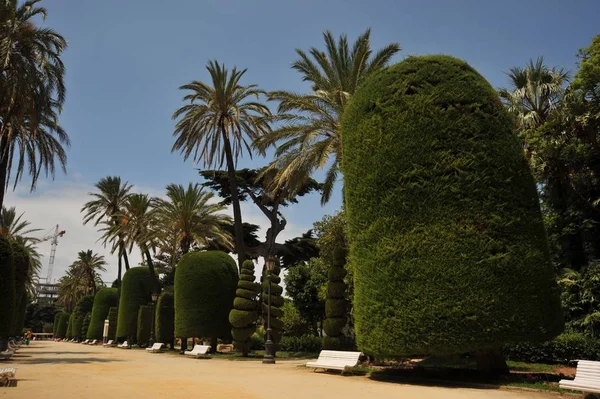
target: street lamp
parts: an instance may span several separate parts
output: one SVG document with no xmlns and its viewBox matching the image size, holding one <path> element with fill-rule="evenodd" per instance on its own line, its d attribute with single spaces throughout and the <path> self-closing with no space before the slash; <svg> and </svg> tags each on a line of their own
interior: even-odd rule
<svg viewBox="0 0 600 399">
<path fill-rule="evenodd" d="M 275 359 L 273 354 L 274 344 L 271 339 L 271 277 L 271 273 L 275 270 L 276 264 L 274 258 L 268 257 L 265 262 L 265 266 L 267 273 L 268 290 L 267 291 L 268 296 L 267 313 L 267 339 L 265 343 L 265 354 L 262 363 L 265 364 L 275 364 Z"/>
<path fill-rule="evenodd" d="M 154 292 L 153 292 L 151 296 L 152 298 L 152 316 L 151 331 L 149 343 L 149 346 L 153 346 L 155 338 L 154 337 L 154 330 L 155 310 L 155 304 L 157 300 L 158 296 L 158 293 Z"/>
</svg>

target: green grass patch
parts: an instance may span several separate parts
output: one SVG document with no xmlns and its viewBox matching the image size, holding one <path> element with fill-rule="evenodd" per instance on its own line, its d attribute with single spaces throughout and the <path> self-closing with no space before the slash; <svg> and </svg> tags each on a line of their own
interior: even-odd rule
<svg viewBox="0 0 600 399">
<path fill-rule="evenodd" d="M 536 372 L 544 372 L 551 373 L 561 366 L 548 364 L 540 363 L 531 363 L 512 361 L 507 361 L 508 366 L 511 371 Z"/>
<path fill-rule="evenodd" d="M 554 383 L 542 382 L 518 382 L 515 381 L 511 382 L 499 382 L 498 385 L 501 386 L 532 389 L 543 391 L 555 392 L 563 394 L 581 394 L 580 392 L 566 389 L 560 388 L 558 384 Z"/>
<path fill-rule="evenodd" d="M 219 353 L 210 355 L 214 358 L 243 361 L 246 360 L 262 360 L 265 354 L 264 349 L 260 351 L 254 351 L 248 354 L 248 357 L 242 357 L 241 353 L 237 352 L 227 353 Z M 317 358 L 319 354 L 308 352 L 290 352 L 282 351 L 276 353 L 276 360 L 310 359 Z"/>
</svg>

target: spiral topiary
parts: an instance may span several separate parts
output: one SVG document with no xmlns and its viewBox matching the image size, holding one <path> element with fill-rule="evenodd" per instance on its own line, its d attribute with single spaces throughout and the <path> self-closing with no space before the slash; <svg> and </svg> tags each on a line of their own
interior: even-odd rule
<svg viewBox="0 0 600 399">
<path fill-rule="evenodd" d="M 137 329 L 137 341 L 138 345 L 143 346 L 147 346 L 150 339 L 152 324 L 153 310 L 153 306 L 149 305 L 141 305 L 138 312 Z"/>
<path fill-rule="evenodd" d="M 229 336 L 230 332 L 228 317 L 235 295 L 238 276 L 236 263 L 230 256 L 223 252 L 217 251 L 207 251 L 203 252 L 193 252 L 185 254 L 178 263 L 175 274 L 174 294 L 175 304 L 175 337 L 210 337 L 215 351 L 217 337 Z"/>
<path fill-rule="evenodd" d="M 13 332 L 14 317 L 16 300 L 15 283 L 15 272 L 13 252 L 11 243 L 5 236 L 0 236 L 0 326 L 0 351 L 6 350 L 7 344 L 7 339 Z"/>
<path fill-rule="evenodd" d="M 344 248 L 338 248 L 334 250 L 333 262 L 328 272 L 326 311 L 326 318 L 324 322 L 323 327 L 325 334 L 323 337 L 322 345 L 324 349 L 337 350 L 344 348 L 345 344 L 345 337 L 342 331 L 347 322 L 347 306 L 346 295 L 347 287 L 344 282 L 344 278 L 346 274 L 345 266 L 346 262 L 346 252 Z"/>
<path fill-rule="evenodd" d="M 131 343 L 135 342 L 137 335 L 137 325 L 138 311 L 140 306 L 148 304 L 151 300 L 153 281 L 148 267 L 134 267 L 126 272 L 122 280 L 121 294 L 120 298 L 119 307 L 117 329 L 116 334 L 119 340 L 124 339 Z"/>
<path fill-rule="evenodd" d="M 492 350 L 506 343 L 550 339 L 563 329 L 558 289 L 551 263 L 535 184 L 511 121 L 496 92 L 484 78 L 464 61 L 442 55 L 409 58 L 368 78 L 355 93 L 342 118 L 345 196 L 350 247 L 349 260 L 353 268 L 355 285 L 354 310 L 357 344 L 362 351 L 376 355 L 413 355 L 449 354 Z"/>
<path fill-rule="evenodd" d="M 104 326 L 104 322 L 106 319 L 110 308 L 118 305 L 118 290 L 115 288 L 101 288 L 96 294 L 93 305 L 91 320 L 87 332 L 86 339 L 97 339 L 99 340 L 103 338 Z"/>
<path fill-rule="evenodd" d="M 283 323 L 279 318 L 283 316 L 282 308 L 284 303 L 284 299 L 282 295 L 284 289 L 280 286 L 281 278 L 279 278 L 280 270 L 278 262 L 273 271 L 269 272 L 265 270 L 265 276 L 262 283 L 262 307 L 265 331 L 268 327 L 267 318 L 268 312 L 268 288 L 269 286 L 266 274 L 270 272 L 271 280 L 271 316 L 270 320 L 271 328 L 271 339 L 276 345 L 280 342 L 282 335 Z"/>
<path fill-rule="evenodd" d="M 163 292 L 158 299 L 156 307 L 155 321 L 156 323 L 155 329 L 157 342 L 169 343 L 173 347 L 175 338 L 174 333 L 175 329 L 174 322 L 174 296 L 172 292 Z"/>
<path fill-rule="evenodd" d="M 258 303 L 256 299 L 260 292 L 260 284 L 254 282 L 255 278 L 254 271 L 254 264 L 252 260 L 245 260 L 243 263 L 237 286 L 239 290 L 251 292 L 255 294 L 250 298 L 243 296 L 238 296 L 234 299 L 233 308 L 229 315 L 229 321 L 232 327 L 231 333 L 233 338 L 236 349 L 242 352 L 242 357 L 247 357 L 249 348 L 248 341 L 256 329 L 256 322 L 258 318 Z"/>
</svg>

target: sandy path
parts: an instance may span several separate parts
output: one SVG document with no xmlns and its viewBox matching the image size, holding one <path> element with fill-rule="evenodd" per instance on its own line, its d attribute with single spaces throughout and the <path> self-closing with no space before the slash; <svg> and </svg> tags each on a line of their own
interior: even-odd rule
<svg viewBox="0 0 600 399">
<path fill-rule="evenodd" d="M 3 362 L 0 366 L 12 365 L 18 368 L 16 387 L 0 388 L 0 398 L 100 398 L 104 399 L 129 398 L 188 398 L 192 397 L 213 398 L 257 399 L 266 397 L 289 399 L 332 398 L 423 398 L 427 399 L 490 398 L 520 399 L 525 398 L 556 398 L 556 395 L 514 391 L 429 387 L 372 381 L 366 377 L 348 377 L 335 374 L 315 373 L 296 366 L 305 362 L 291 361 L 281 361 L 275 365 L 264 365 L 257 361 L 233 361 L 222 359 L 191 359 L 172 354 L 150 354 L 140 350 L 126 350 L 78 344 L 35 341 L 29 346 L 24 346 L 10 363 Z"/>
</svg>

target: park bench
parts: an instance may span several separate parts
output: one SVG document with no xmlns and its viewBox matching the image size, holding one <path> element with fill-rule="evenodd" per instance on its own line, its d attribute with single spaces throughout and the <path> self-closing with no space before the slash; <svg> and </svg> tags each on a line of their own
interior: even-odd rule
<svg viewBox="0 0 600 399">
<path fill-rule="evenodd" d="M 346 369 L 356 367 L 362 354 L 361 352 L 340 351 L 322 350 L 316 362 L 310 362 L 305 365 L 308 367 L 313 367 L 315 372 L 318 369 L 330 370 L 329 369 L 341 370 L 342 374 Z"/>
<path fill-rule="evenodd" d="M 129 342 L 125 341 L 124 342 L 116 347 L 121 348 L 128 349 L 129 347 L 128 348 L 128 343 Z"/>
<path fill-rule="evenodd" d="M 109 347 L 113 345 L 113 340 L 109 340 L 109 341 L 103 344 L 103 346 L 108 347 Z"/>
<path fill-rule="evenodd" d="M 8 386 L 9 380 L 15 376 L 16 372 L 16 368 L 0 368 L 0 383 L 5 386 Z"/>
<path fill-rule="evenodd" d="M 88 345 L 96 345 L 98 341 L 99 340 L 95 339 L 94 340 L 88 343 Z"/>
<path fill-rule="evenodd" d="M 187 356 L 194 357 L 198 358 L 207 354 L 211 347 L 212 346 L 206 345 L 195 345 L 192 350 L 193 351 L 186 351 L 183 353 Z"/>
<path fill-rule="evenodd" d="M 88 339 L 84 340 L 86 341 L 80 342 L 83 344 L 87 344 L 91 341 Z"/>
<path fill-rule="evenodd" d="M 150 347 L 146 348 L 146 352 L 147 351 L 151 353 L 156 353 L 160 352 L 161 349 L 163 345 L 163 343 L 155 343 Z"/>
<path fill-rule="evenodd" d="M 600 362 L 584 360 L 578 360 L 577 362 L 576 375 L 574 380 L 560 380 L 559 385 L 561 388 L 575 390 L 592 393 L 600 393 Z"/>
<path fill-rule="evenodd" d="M 7 350 L 5 351 L 0 352 L 0 360 L 8 360 L 12 357 L 13 353 L 12 351 Z"/>
</svg>

